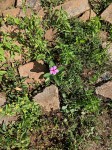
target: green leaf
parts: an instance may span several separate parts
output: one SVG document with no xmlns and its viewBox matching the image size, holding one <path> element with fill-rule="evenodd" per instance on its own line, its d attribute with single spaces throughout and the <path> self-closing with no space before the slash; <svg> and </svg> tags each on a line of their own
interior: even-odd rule
<svg viewBox="0 0 112 150">
<path fill-rule="evenodd" d="M 43 76 L 46 78 L 50 77 L 52 75 L 49 73 L 47 73 Z"/>
<path fill-rule="evenodd" d="M 49 67 L 51 67 L 55 66 L 55 64 L 52 60 L 51 62 L 50 60 Z"/>
</svg>

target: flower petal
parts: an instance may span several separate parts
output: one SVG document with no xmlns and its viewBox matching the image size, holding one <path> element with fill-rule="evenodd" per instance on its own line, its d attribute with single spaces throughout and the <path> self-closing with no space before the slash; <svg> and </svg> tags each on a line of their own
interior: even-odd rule
<svg viewBox="0 0 112 150">
<path fill-rule="evenodd" d="M 57 69 L 57 66 L 55 66 L 51 67 L 55 70 Z"/>
<path fill-rule="evenodd" d="M 50 70 L 50 74 L 54 74 L 54 71 Z"/>
<path fill-rule="evenodd" d="M 55 69 L 52 67 L 51 66 L 50 71 L 53 71 Z"/>
<path fill-rule="evenodd" d="M 60 71 L 57 69 L 54 71 L 57 73 Z"/>
</svg>

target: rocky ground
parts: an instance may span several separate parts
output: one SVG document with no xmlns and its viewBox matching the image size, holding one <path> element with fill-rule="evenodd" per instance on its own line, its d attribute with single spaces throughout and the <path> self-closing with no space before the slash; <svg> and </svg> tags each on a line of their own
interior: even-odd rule
<svg viewBox="0 0 112 150">
<path fill-rule="evenodd" d="M 32 8 L 36 14 L 41 18 L 43 18 L 45 14 L 45 11 L 41 4 L 39 0 L 27 0 L 23 3 L 22 4 L 22 0 L 0 0 L 0 16 L 6 18 L 9 14 L 9 16 L 20 17 L 24 18 L 26 16 L 30 17 L 32 14 Z M 60 4 L 60 5 L 53 8 L 55 11 L 55 9 L 59 9 L 62 7 L 67 13 L 69 17 L 69 18 L 76 17 L 85 22 L 97 16 L 97 15 L 92 8 L 89 1 L 87 0 L 67 0 L 62 4 Z M 97 129 L 98 133 L 102 138 L 101 140 L 100 138 L 100 143 L 96 143 L 91 141 L 88 141 L 88 148 L 82 148 L 82 147 L 79 149 L 96 150 L 110 150 L 112 149 L 108 149 L 108 145 L 111 143 L 108 139 L 108 137 L 112 131 L 111 129 L 112 123 L 112 121 L 110 117 L 111 114 L 109 115 L 107 110 L 104 109 L 104 114 L 103 114 L 96 119 L 100 120 L 98 122 Z M 43 61 L 38 61 L 40 62 L 26 62 L 23 66 L 23 63 L 18 69 L 19 73 L 21 77 L 28 77 L 25 81 L 25 83 L 30 85 L 30 89 L 31 87 L 35 81 L 40 83 L 44 82 L 45 78 L 44 80 L 43 74 L 48 71 L 47 70 L 46 66 Z M 44 91 L 34 96 L 34 101 L 40 105 L 45 110 L 49 112 L 52 110 L 50 109 L 55 110 L 60 109 L 59 95 L 58 88 L 54 85 L 52 85 L 44 89 Z M 104 101 L 107 99 L 111 101 L 112 99 L 112 80 L 111 82 L 112 74 L 112 67 L 109 71 L 104 73 L 101 77 L 96 84 L 96 94 L 99 96 L 103 97 Z M 99 35 L 101 39 L 103 48 L 108 46 L 108 50 L 107 51 L 109 55 L 110 64 L 111 66 L 112 60 L 112 42 L 109 41 L 108 36 L 108 32 L 104 31 L 101 31 L 100 35 Z M 112 24 L 112 3 L 99 14 L 102 20 L 111 24 Z M 7 32 L 18 32 L 16 28 L 14 26 L 10 26 L 2 25 L 0 29 L 0 33 Z M 9 117 L 5 116 L 0 118 L 0 124 L 4 122 L 7 124 L 10 122 L 14 122 L 18 118 L 17 116 L 13 116 Z M 45 34 L 45 39 L 52 42 L 56 32 L 51 29 L 49 29 Z M 3 107 L 6 103 L 6 97 L 5 93 L 1 92 L 0 95 L 0 106 Z M 23 61 L 23 60 L 22 56 L 17 54 L 17 56 L 15 56 L 14 60 Z M 9 53 L 6 52 L 5 54 L 9 62 L 12 61 Z M 23 6 L 26 6 L 26 13 L 24 13 L 23 8 L 22 10 Z M 17 88 L 17 92 L 18 91 L 22 90 L 18 87 Z M 17 46 L 20 43 L 16 43 Z M 48 100 L 52 99 L 52 101 Z"/>
</svg>

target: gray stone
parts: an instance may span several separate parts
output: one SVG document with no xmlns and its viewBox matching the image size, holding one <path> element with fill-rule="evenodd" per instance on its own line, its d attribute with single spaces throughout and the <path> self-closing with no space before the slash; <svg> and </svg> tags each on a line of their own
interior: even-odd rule
<svg viewBox="0 0 112 150">
<path fill-rule="evenodd" d="M 6 102 L 6 97 L 5 93 L 1 92 L 0 95 L 0 106 L 3 106 Z"/>
<path fill-rule="evenodd" d="M 38 94 L 34 97 L 34 102 L 38 103 L 38 104 L 44 108 L 44 110 L 49 112 L 52 110 L 50 109 L 56 110 L 60 109 L 60 104 L 59 100 L 58 89 L 55 85 L 51 85 L 51 86 L 45 88 L 43 92 Z"/>
</svg>

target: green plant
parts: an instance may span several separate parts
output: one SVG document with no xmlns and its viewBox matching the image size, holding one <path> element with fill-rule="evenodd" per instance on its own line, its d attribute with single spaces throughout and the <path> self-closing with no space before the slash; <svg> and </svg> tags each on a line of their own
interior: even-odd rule
<svg viewBox="0 0 112 150">
<path fill-rule="evenodd" d="M 43 7 L 51 7 L 56 6 L 64 2 L 66 0 L 41 0 L 41 3 Z"/>
<path fill-rule="evenodd" d="M 5 20 L 5 24 L 9 26 L 15 26 L 17 29 L 16 33 L 2 33 L 2 45 L 0 42 L 0 61 L 3 62 L 4 70 L 0 65 L 1 81 L 0 90 L 6 93 L 7 99 L 7 104 L 4 108 L 0 109 L 2 115 L 13 115 L 17 114 L 19 116 L 18 120 L 14 125 L 10 125 L 6 126 L 3 124 L 0 128 L 0 147 L 6 149 L 28 149 L 30 145 L 30 136 L 34 129 L 34 133 L 38 135 L 36 140 L 42 146 L 38 148 L 42 149 L 43 144 L 42 141 L 44 141 L 47 148 L 66 149 L 66 147 L 69 149 L 78 149 L 81 143 L 88 137 L 92 136 L 94 133 L 94 127 L 90 124 L 94 123 L 91 120 L 99 113 L 101 100 L 95 96 L 94 92 L 95 86 L 94 86 L 99 76 L 102 72 L 107 60 L 106 50 L 102 48 L 101 42 L 99 38 L 99 33 L 102 27 L 101 21 L 97 17 L 85 23 L 81 22 L 75 18 L 69 19 L 66 13 L 62 9 L 58 10 L 54 10 L 47 8 L 47 12 L 44 20 L 40 20 L 34 13 L 29 19 L 28 17 L 22 18 L 7 17 Z M 40 108 L 32 100 L 34 91 L 29 89 L 28 85 L 24 85 L 24 79 L 19 76 L 17 68 L 18 68 L 20 64 L 23 64 L 30 61 L 35 61 L 38 60 L 43 60 L 49 68 L 49 72 L 44 75 L 46 82 L 42 85 L 42 89 L 51 84 L 51 83 L 56 84 L 59 90 L 59 94 L 61 105 L 61 109 L 62 117 L 58 118 L 58 114 L 54 115 L 50 114 L 49 116 L 45 115 L 42 115 Z M 52 43 L 45 40 L 44 34 L 48 28 L 52 28 L 57 31 L 56 38 Z M 24 60 L 20 62 L 14 60 L 15 53 L 22 54 Z M 6 57 L 4 57 L 5 51 L 9 52 L 10 55 L 13 61 L 8 61 Z M 45 1 L 49 5 L 51 8 L 51 1 Z M 52 67 L 55 67 L 55 73 L 52 73 Z M 36 90 L 39 94 L 39 86 L 33 90 Z M 54 5 L 60 1 L 52 1 Z M 80 129 L 85 130 L 85 132 L 80 132 Z M 49 141 L 52 143 L 49 147 Z M 19 44 L 15 44 L 16 40 Z M 41 137 L 41 141 L 39 141 L 39 137 Z M 90 115 L 90 118 L 86 117 Z"/>
<path fill-rule="evenodd" d="M 17 97 L 18 100 L 17 101 L 7 105 L 2 109 L 1 115 L 9 115 L 9 116 L 13 115 L 17 115 L 19 117 L 19 121 L 14 125 L 10 125 L 7 127 L 4 123 L 1 129 L 0 130 L 0 134 L 3 136 L 0 139 L 0 147 L 5 149 L 7 148 L 11 149 L 16 148 L 23 149 L 27 148 L 30 143 L 30 139 L 29 137 L 30 131 L 32 131 L 34 126 L 39 127 L 39 119 L 38 119 L 40 115 L 40 110 L 39 106 L 35 104 L 36 103 L 30 101 L 27 95 L 24 95 L 24 97 Z M 5 137 L 6 135 L 6 139 Z"/>
</svg>

